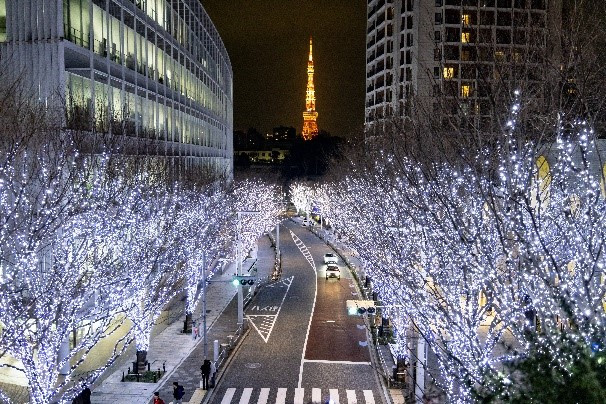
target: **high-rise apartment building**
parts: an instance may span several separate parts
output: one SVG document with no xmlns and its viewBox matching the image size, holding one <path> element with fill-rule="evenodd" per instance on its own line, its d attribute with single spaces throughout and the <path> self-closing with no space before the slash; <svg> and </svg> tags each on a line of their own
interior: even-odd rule
<svg viewBox="0 0 606 404">
<path fill-rule="evenodd" d="M 557 59 L 559 46 L 548 33 L 561 25 L 561 0 L 368 0 L 366 106 L 365 121 L 367 126 L 385 119 L 411 117 L 413 108 L 422 109 L 431 115 L 473 116 L 479 119 L 490 119 L 490 97 L 497 92 L 507 92 L 507 86 L 523 80 L 527 83 L 542 83 L 546 75 L 545 61 Z M 532 97 L 543 97 L 540 89 L 531 85 Z"/>
<path fill-rule="evenodd" d="M 0 0 L 0 51 L 3 62 L 32 91 L 32 96 L 44 102 L 64 102 L 67 110 L 66 125 L 103 133 L 113 133 L 138 139 L 137 144 L 153 143 L 156 147 L 143 147 L 137 153 L 152 153 L 181 160 L 187 165 L 202 165 L 229 174 L 233 165 L 233 75 L 228 54 L 218 33 L 199 0 Z"/>
</svg>

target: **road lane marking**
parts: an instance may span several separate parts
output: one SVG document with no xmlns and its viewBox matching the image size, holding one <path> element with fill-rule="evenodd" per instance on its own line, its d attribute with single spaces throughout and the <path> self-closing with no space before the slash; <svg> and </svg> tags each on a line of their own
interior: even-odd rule
<svg viewBox="0 0 606 404">
<path fill-rule="evenodd" d="M 338 389 L 329 389 L 330 399 L 333 404 L 339 404 L 339 394 Z"/>
<path fill-rule="evenodd" d="M 304 404 L 304 395 L 305 389 L 303 388 L 295 388 L 294 404 Z"/>
<path fill-rule="evenodd" d="M 347 400 L 348 400 L 348 404 L 357 404 L 357 399 L 356 394 L 354 390 L 346 390 Z"/>
<path fill-rule="evenodd" d="M 277 310 L 276 314 L 270 315 L 246 315 L 246 317 L 264 341 L 266 343 L 267 343 L 275 325 L 278 316 L 284 303 L 285 299 L 294 280 L 294 276 L 284 279 L 274 285 L 281 284 L 287 287 L 281 302 L 279 306 L 266 306 L 255 311 L 260 311 L 266 308 L 276 308 Z M 250 311 L 259 306 L 254 306 Z"/>
<path fill-rule="evenodd" d="M 287 389 L 285 388 L 279 388 L 277 394 L 276 400 L 276 404 L 285 404 L 286 400 L 286 395 Z"/>
<path fill-rule="evenodd" d="M 312 403 L 317 404 L 321 403 L 321 389 L 319 388 L 313 388 L 312 391 Z"/>
<path fill-rule="evenodd" d="M 253 388 L 244 388 L 243 393 L 240 399 L 239 404 L 248 404 L 250 400 L 253 390 Z"/>
<path fill-rule="evenodd" d="M 306 348 L 309 336 L 310 331 L 317 298 L 318 284 L 318 272 L 311 254 L 303 242 L 291 231 L 290 232 L 291 236 L 296 245 L 304 256 L 308 261 L 314 271 L 314 277 L 315 281 L 314 284 L 314 298 L 307 329 L 303 347 L 302 356 L 298 381 L 298 388 L 301 388 L 302 383 L 303 369 L 305 358 Z"/>
<path fill-rule="evenodd" d="M 334 364 L 338 364 L 359 365 L 371 365 L 371 362 L 365 362 L 345 361 L 333 361 L 329 360 L 313 359 L 304 359 L 305 362 L 314 363 Z"/>
<path fill-rule="evenodd" d="M 371 390 L 363 390 L 364 397 L 366 402 L 366 404 L 375 404 L 374 396 Z"/>
<path fill-rule="evenodd" d="M 230 404 L 233 397 L 236 391 L 236 388 L 228 388 L 226 391 L 225 395 L 222 400 L 221 403 L 222 404 Z"/>
<path fill-rule="evenodd" d="M 260 392 L 259 398 L 257 404 L 267 404 L 269 396 L 270 388 L 262 388 Z"/>
</svg>

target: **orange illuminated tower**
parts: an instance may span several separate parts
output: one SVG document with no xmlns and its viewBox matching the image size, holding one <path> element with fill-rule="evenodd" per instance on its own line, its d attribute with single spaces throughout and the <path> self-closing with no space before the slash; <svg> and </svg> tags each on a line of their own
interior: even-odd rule
<svg viewBox="0 0 606 404">
<path fill-rule="evenodd" d="M 310 140 L 318 134 L 317 118 L 318 114 L 315 109 L 315 92 L 313 79 L 314 73 L 314 66 L 312 52 L 312 40 L 310 36 L 310 44 L 308 64 L 307 70 L 308 76 L 306 95 L 306 108 L 303 114 L 304 123 L 302 133 L 304 140 Z"/>
</svg>

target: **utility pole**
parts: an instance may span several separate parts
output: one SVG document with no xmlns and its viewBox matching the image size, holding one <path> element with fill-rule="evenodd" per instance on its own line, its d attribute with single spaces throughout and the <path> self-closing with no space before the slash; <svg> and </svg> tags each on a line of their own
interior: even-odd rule
<svg viewBox="0 0 606 404">
<path fill-rule="evenodd" d="M 243 254 L 240 235 L 241 231 L 241 215 L 251 215 L 258 214 L 260 211 L 238 211 L 237 214 L 237 228 L 236 226 L 237 234 L 236 252 L 237 268 L 237 276 L 242 276 L 242 252 Z M 239 283 L 237 287 L 237 304 L 238 318 L 237 325 L 243 325 L 243 286 Z"/>
<path fill-rule="evenodd" d="M 241 245 L 240 235 L 241 231 L 241 222 L 240 224 L 241 216 L 241 212 L 237 212 L 237 243 L 236 248 L 237 270 L 236 274 L 241 277 L 242 273 Z M 242 326 L 243 322 L 243 290 L 242 285 L 238 282 L 237 291 L 237 307 L 238 317 L 237 324 Z"/>
<path fill-rule="evenodd" d="M 280 236 L 279 223 L 277 223 L 276 226 L 276 253 L 279 258 L 280 255 Z"/>
</svg>

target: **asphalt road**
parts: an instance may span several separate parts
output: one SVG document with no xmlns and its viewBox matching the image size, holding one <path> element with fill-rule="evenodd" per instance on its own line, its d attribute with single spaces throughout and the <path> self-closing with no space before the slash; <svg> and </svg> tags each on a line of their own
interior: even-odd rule
<svg viewBox="0 0 606 404">
<path fill-rule="evenodd" d="M 341 279 L 325 279 L 323 255 L 331 250 L 314 235 L 301 226 L 286 220 L 281 227 L 280 238 L 283 263 L 283 274 L 281 280 L 262 289 L 245 313 L 250 325 L 250 332 L 235 353 L 218 386 L 213 390 L 212 403 L 325 403 L 330 399 L 334 403 L 383 403 L 382 391 L 371 365 L 364 324 L 361 318 L 346 315 L 345 299 L 357 299 L 353 280 L 342 261 L 338 264 L 341 269 Z"/>
</svg>

